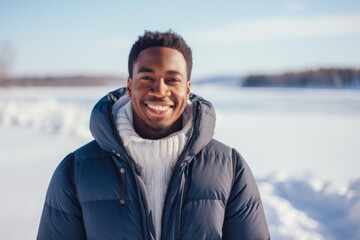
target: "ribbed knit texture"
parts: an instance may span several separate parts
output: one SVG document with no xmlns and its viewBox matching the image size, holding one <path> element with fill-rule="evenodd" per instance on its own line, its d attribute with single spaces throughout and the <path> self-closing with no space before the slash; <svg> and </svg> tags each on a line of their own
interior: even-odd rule
<svg viewBox="0 0 360 240">
<path fill-rule="evenodd" d="M 135 162 L 141 166 L 142 172 L 141 172 L 146 186 L 150 205 L 153 215 L 153 220 L 155 227 L 157 239 L 160 239 L 161 224 L 161 220 L 166 192 L 173 168 L 185 146 L 190 133 L 191 135 L 192 115 L 191 105 L 189 103 L 183 115 L 183 129 L 164 138 L 156 140 L 141 138 L 135 131 L 133 125 L 133 119 L 131 101 L 130 101 L 119 109 L 116 115 L 116 123 L 119 134 L 127 151 Z"/>
</svg>

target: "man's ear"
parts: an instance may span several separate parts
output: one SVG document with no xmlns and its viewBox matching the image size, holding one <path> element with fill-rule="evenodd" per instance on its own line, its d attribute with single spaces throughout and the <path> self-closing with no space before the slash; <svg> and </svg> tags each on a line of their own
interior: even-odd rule
<svg viewBox="0 0 360 240">
<path fill-rule="evenodd" d="M 132 81 L 131 77 L 128 77 L 127 79 L 127 83 L 126 92 L 128 97 L 131 97 L 131 91 Z"/>
<path fill-rule="evenodd" d="M 188 100 L 191 92 L 191 84 L 190 80 L 188 81 L 187 82 L 187 98 Z"/>
</svg>

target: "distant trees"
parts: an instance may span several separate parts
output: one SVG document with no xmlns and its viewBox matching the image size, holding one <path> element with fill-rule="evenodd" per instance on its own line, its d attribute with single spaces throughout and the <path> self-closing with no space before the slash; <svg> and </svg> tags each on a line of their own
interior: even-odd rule
<svg viewBox="0 0 360 240">
<path fill-rule="evenodd" d="M 2 86 L 9 71 L 12 65 L 15 55 L 15 51 L 11 43 L 9 42 L 2 42 L 4 43 L 0 43 L 0 86 Z"/>
<path fill-rule="evenodd" d="M 266 75 L 250 75 L 246 77 L 242 83 L 242 86 L 247 87 L 317 87 L 340 88 L 360 88 L 360 69 L 342 68 L 321 68 L 321 69 L 297 72 L 289 72 L 280 74 Z"/>
<path fill-rule="evenodd" d="M 109 85 L 126 86 L 126 82 L 127 78 L 119 76 L 100 76 L 86 75 L 80 76 L 58 76 L 30 77 L 32 76 L 26 77 L 21 77 L 8 79 L 2 84 L 5 86 L 20 86 L 24 87 L 29 86 L 102 86 Z"/>
</svg>

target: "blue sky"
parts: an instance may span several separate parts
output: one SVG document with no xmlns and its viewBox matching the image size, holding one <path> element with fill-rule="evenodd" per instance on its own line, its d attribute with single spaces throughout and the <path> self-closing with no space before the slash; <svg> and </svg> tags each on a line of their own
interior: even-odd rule
<svg viewBox="0 0 360 240">
<path fill-rule="evenodd" d="M 72 1 L 0 0 L 0 45 L 10 44 L 14 53 L 13 63 L 9 71 L 11 75 L 31 75 L 110 74 L 127 75 L 127 58 L 131 45 L 144 30 L 165 30 L 172 29 L 184 37 L 193 50 L 194 63 L 193 78 L 199 78 L 217 75 L 242 75 L 251 73 L 278 72 L 323 67 L 360 67 L 360 1 L 317 0 L 297 1 L 214 1 L 210 0 L 188 1 L 108 1 Z"/>
</svg>

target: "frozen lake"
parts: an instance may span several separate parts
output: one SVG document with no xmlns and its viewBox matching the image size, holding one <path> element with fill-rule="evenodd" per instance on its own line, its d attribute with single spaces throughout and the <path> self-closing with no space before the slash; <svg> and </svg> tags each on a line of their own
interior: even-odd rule
<svg viewBox="0 0 360 240">
<path fill-rule="evenodd" d="M 193 92 L 212 102 L 217 110 L 217 125 L 215 137 L 238 150 L 248 162 L 258 181 L 273 239 L 335 239 L 342 237 L 355 240 L 359 233 L 356 226 L 360 226 L 360 170 L 360 152 L 358 147 L 360 140 L 360 91 L 343 90 L 279 89 L 243 89 L 194 85 Z M 2 193 L 0 199 L 0 230 L 3 239 L 34 239 L 36 234 L 46 189 L 54 168 L 67 153 L 77 148 L 92 138 L 87 128 L 91 109 L 98 99 L 116 87 L 103 87 L 69 88 L 18 88 L 0 89 L 0 177 Z"/>
</svg>

